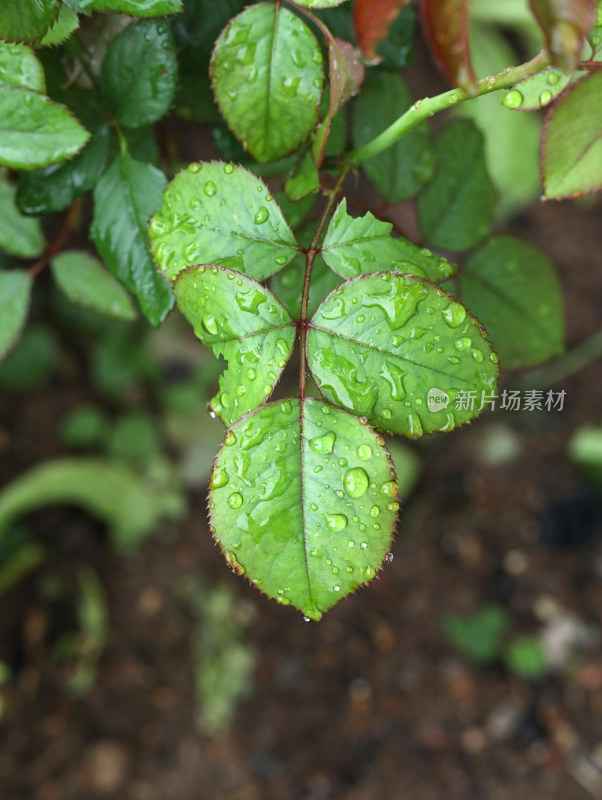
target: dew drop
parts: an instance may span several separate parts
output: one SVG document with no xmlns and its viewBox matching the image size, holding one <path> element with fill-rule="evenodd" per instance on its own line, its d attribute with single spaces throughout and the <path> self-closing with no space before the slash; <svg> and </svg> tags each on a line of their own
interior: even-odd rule
<svg viewBox="0 0 602 800">
<path fill-rule="evenodd" d="M 225 468 L 221 467 L 216 467 L 213 472 L 211 479 L 211 489 L 215 489 L 220 488 L 226 485 L 229 480 L 229 476 Z"/>
<path fill-rule="evenodd" d="M 243 503 L 243 499 L 242 495 L 238 492 L 233 492 L 228 498 L 228 504 L 231 508 L 236 509 L 240 507 Z"/>
<path fill-rule="evenodd" d="M 332 588 L 333 591 L 335 592 L 339 592 L 340 590 L 340 586 L 338 585 L 334 585 Z"/>
<path fill-rule="evenodd" d="M 234 170 L 234 165 L 230 163 L 228 163 L 224 165 L 224 172 L 227 174 L 232 174 Z"/>
<path fill-rule="evenodd" d="M 454 344 L 457 350 L 466 350 L 471 347 L 472 343 L 471 339 L 467 337 L 463 337 L 456 340 Z"/>
<path fill-rule="evenodd" d="M 225 438 L 224 439 L 224 445 L 229 446 L 231 446 L 235 444 L 237 440 L 235 433 L 231 430 L 229 430 L 226 434 Z"/>
<path fill-rule="evenodd" d="M 262 205 L 255 214 L 254 219 L 255 224 L 259 225 L 264 223 L 268 220 L 269 216 L 269 211 Z"/>
<path fill-rule="evenodd" d="M 539 103 L 541 107 L 548 105 L 551 101 L 553 97 L 552 92 L 548 90 L 541 91 L 539 98 Z"/>
<path fill-rule="evenodd" d="M 188 170 L 190 173 L 197 173 L 202 169 L 202 165 L 198 162 L 194 162 L 190 164 L 189 163 Z"/>
<path fill-rule="evenodd" d="M 316 454 L 328 454 L 333 452 L 336 436 L 334 432 L 328 432 L 328 433 L 314 438 L 309 441 L 309 446 Z"/>
<path fill-rule="evenodd" d="M 552 71 L 548 74 L 547 79 L 548 86 L 549 85 L 555 85 L 559 82 L 560 78 L 560 76 L 556 73 Z"/>
<path fill-rule="evenodd" d="M 338 532 L 346 528 L 348 523 L 347 517 L 342 514 L 330 514 L 324 511 L 324 516 L 326 520 L 327 526 L 330 530 L 334 532 Z"/>
<path fill-rule="evenodd" d="M 472 351 L 472 355 L 474 360 L 479 364 L 483 362 L 483 355 L 481 351 L 473 347 Z"/>
<path fill-rule="evenodd" d="M 376 571 L 374 567 L 370 565 L 368 565 L 365 569 L 364 573 L 367 579 L 371 579 L 375 577 L 376 573 Z"/>
<path fill-rule="evenodd" d="M 397 495 L 398 488 L 395 482 L 391 481 L 387 481 L 381 485 L 380 490 L 383 495 L 388 496 L 393 496 Z"/>
<path fill-rule="evenodd" d="M 206 181 L 204 188 L 204 192 L 206 196 L 211 197 L 215 196 L 217 192 L 217 188 L 214 182 L 210 181 Z"/>
<path fill-rule="evenodd" d="M 370 516 L 374 518 L 378 516 L 380 512 L 380 508 L 376 505 L 373 505 L 370 510 Z"/>
<path fill-rule="evenodd" d="M 510 109 L 514 109 L 518 108 L 522 104 L 524 99 L 522 93 L 515 89 L 514 89 L 507 92 L 503 100 L 503 105 Z"/>
<path fill-rule="evenodd" d="M 363 496 L 366 492 L 369 486 L 369 479 L 367 474 L 363 468 L 359 467 L 355 467 L 347 471 L 344 477 L 343 484 L 346 492 L 351 498 L 356 499 Z"/>
<path fill-rule="evenodd" d="M 465 308 L 459 303 L 451 302 L 441 313 L 447 325 L 452 329 L 457 327 L 464 322 L 467 313 Z"/>
<path fill-rule="evenodd" d="M 371 457 L 372 453 L 371 448 L 367 445 L 359 445 L 356 451 L 358 458 L 362 460 L 367 460 Z"/>
</svg>

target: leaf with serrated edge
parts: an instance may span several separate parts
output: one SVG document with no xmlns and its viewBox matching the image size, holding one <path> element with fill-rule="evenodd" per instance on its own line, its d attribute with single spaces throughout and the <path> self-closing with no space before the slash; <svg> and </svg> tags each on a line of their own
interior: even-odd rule
<svg viewBox="0 0 602 800">
<path fill-rule="evenodd" d="M 270 404 L 244 417 L 228 431 L 213 468 L 210 492 L 210 517 L 213 533 L 231 566 L 269 596 L 286 605 L 291 604 L 309 618 L 317 620 L 339 600 L 375 576 L 390 546 L 398 509 L 395 471 L 383 441 L 364 421 L 315 399 L 295 399 Z"/>
<path fill-rule="evenodd" d="M 546 119 L 542 141 L 542 177 L 546 199 L 575 197 L 602 189 L 602 71 L 597 71 L 575 84 L 549 113 Z"/>
<path fill-rule="evenodd" d="M 482 327 L 459 302 L 435 285 L 415 277 L 392 272 L 381 272 L 363 276 L 347 282 L 325 299 L 309 323 L 307 350 L 309 365 L 320 391 L 331 402 L 366 417 L 376 428 L 415 438 L 425 433 L 450 430 L 476 417 L 481 407 L 482 396 L 496 392 L 497 355 L 493 352 Z M 474 404 L 459 402 L 469 395 L 458 392 L 474 392 Z"/>
<path fill-rule="evenodd" d="M 128 290 L 137 295 L 142 309 L 151 324 L 156 325 L 161 323 L 173 306 L 173 296 L 170 285 L 155 267 L 149 252 L 146 235 L 146 227 L 149 216 L 160 206 L 162 192 L 165 186 L 165 175 L 150 164 L 138 162 L 126 152 L 120 155 L 100 181 L 94 192 L 94 209 L 91 234 L 103 261 L 114 275 Z"/>
<path fill-rule="evenodd" d="M 45 0 L 41 2 L 37 0 L 2 0 L 2 9 L 0 13 L 0 39 L 7 41 L 20 42 L 38 42 L 57 18 L 60 8 L 59 0 Z"/>
<path fill-rule="evenodd" d="M 32 280 L 28 272 L 24 270 L 13 270 L 9 271 L 0 271 L 0 318 L 2 322 L 0 326 L 0 358 L 4 358 L 15 344 L 26 320 L 29 308 L 32 284 Z"/>
<path fill-rule="evenodd" d="M 486 327 L 499 356 L 502 367 L 511 369 L 536 365 L 564 351 L 564 319 L 562 289 L 552 263 L 541 251 L 511 236 L 498 236 L 491 239 L 471 256 L 465 265 L 460 276 L 462 300 L 476 314 Z"/>
<path fill-rule="evenodd" d="M 173 37 L 166 21 L 147 20 L 132 23 L 111 40 L 102 66 L 101 79 L 102 91 L 116 113 L 118 121 L 126 127 L 137 128 L 156 122 L 168 111 L 173 101 L 177 80 L 177 61 Z"/>
<path fill-rule="evenodd" d="M 79 19 L 77 13 L 65 6 L 61 6 L 59 14 L 56 20 L 44 36 L 40 42 L 40 46 L 54 46 L 63 43 L 79 26 Z"/>
<path fill-rule="evenodd" d="M 46 85 L 43 67 L 30 48 L 21 44 L 13 44 L 0 41 L 0 88 L 21 88 L 28 89 L 42 93 L 46 92 Z"/>
<path fill-rule="evenodd" d="M 82 149 L 90 135 L 64 106 L 55 103 L 48 98 L 24 89 L 2 89 L 0 93 L 0 164 L 20 169 L 34 169 L 63 161 L 74 155 Z"/>
<path fill-rule="evenodd" d="M 198 338 L 212 349 L 216 356 L 223 355 L 229 366 L 220 378 L 218 395 L 211 400 L 210 409 L 229 426 L 245 414 L 266 402 L 292 353 L 295 333 L 291 318 L 286 309 L 268 289 L 239 272 L 218 265 L 192 267 L 180 273 L 175 284 L 176 301 L 180 310 L 192 325 Z"/>
<path fill-rule="evenodd" d="M 419 248 L 403 238 L 396 239 L 391 236 L 392 224 L 378 220 L 369 212 L 362 217 L 354 218 L 347 214 L 346 200 L 342 200 L 332 218 L 322 246 L 321 254 L 326 262 L 335 273 L 345 278 L 351 278 L 356 276 L 381 270 L 385 268 L 426 278 L 434 282 L 446 280 L 457 272 L 457 267 L 443 258 L 438 257 L 427 250 Z"/>
<path fill-rule="evenodd" d="M 172 279 L 185 267 L 196 264 L 219 263 L 238 255 L 244 264 L 236 268 L 257 280 L 263 280 L 279 270 L 296 256 L 298 248 L 295 238 L 272 195 L 263 181 L 244 168 L 221 162 L 192 164 L 173 179 L 165 190 L 162 209 L 150 220 L 149 231 L 153 255 L 159 268 Z"/>
<path fill-rule="evenodd" d="M 359 47 L 364 57 L 373 63 L 377 63 L 381 60 L 376 51 L 380 42 L 388 36 L 389 28 L 404 6 L 408 4 L 409 0 L 356 0 L 353 9 L 353 21 Z"/>
<path fill-rule="evenodd" d="M 73 303 L 94 309 L 105 315 L 119 319 L 132 320 L 137 316 L 129 296 L 122 287 L 97 259 L 83 251 L 62 252 L 51 261 L 51 270 L 59 287 Z"/>
<path fill-rule="evenodd" d="M 313 33 L 299 17 L 279 4 L 261 3 L 248 8 L 230 22 L 218 39 L 212 56 L 211 71 L 212 82 L 219 107 L 230 128 L 254 157 L 263 162 L 279 159 L 296 149 L 308 136 L 318 120 L 318 109 L 324 80 L 323 59 L 319 45 Z"/>
<path fill-rule="evenodd" d="M 417 209 L 420 226 L 428 244 L 450 250 L 463 250 L 471 248 L 487 235 L 491 227 L 495 208 L 495 191 L 486 168 L 483 135 L 470 120 L 458 120 L 442 130 L 435 141 L 437 164 L 434 176 L 417 198 Z"/>
<path fill-rule="evenodd" d="M 39 221 L 22 215 L 18 209 L 15 202 L 16 187 L 4 180 L 0 179 L 0 250 L 21 258 L 34 258 L 43 252 L 45 244 L 44 236 Z"/>
<path fill-rule="evenodd" d="M 140 18 L 144 18 L 179 13 L 182 9 L 182 0 L 69 0 L 66 4 L 77 11 L 87 13 L 94 11 L 103 12 L 119 12 Z"/>
</svg>

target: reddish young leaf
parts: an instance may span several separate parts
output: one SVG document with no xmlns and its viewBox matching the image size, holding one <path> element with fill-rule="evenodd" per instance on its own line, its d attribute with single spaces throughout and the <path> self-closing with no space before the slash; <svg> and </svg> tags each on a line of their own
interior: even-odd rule
<svg viewBox="0 0 602 800">
<path fill-rule="evenodd" d="M 353 21 L 359 48 L 366 59 L 376 64 L 381 60 L 375 51 L 381 41 L 387 38 L 388 32 L 391 25 L 404 6 L 408 4 L 409 0 L 356 0 L 353 10 Z"/>
<path fill-rule="evenodd" d="M 531 9 L 543 32 L 547 47 L 553 63 L 568 72 L 574 70 L 577 64 L 583 45 L 586 36 L 596 21 L 597 15 L 597 6 L 595 0 L 529 0 Z"/>
<path fill-rule="evenodd" d="M 421 10 L 423 28 L 435 60 L 443 73 L 453 86 L 458 86 L 467 91 L 475 90 L 476 80 L 470 59 L 469 36 L 469 0 L 424 0 Z"/>
</svg>

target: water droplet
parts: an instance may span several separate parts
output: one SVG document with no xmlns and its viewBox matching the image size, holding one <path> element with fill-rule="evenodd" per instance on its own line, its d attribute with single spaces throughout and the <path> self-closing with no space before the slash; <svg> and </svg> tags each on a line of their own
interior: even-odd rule
<svg viewBox="0 0 602 800">
<path fill-rule="evenodd" d="M 318 508 L 317 504 L 313 503 L 311 503 L 310 506 L 311 510 L 315 512 L 319 509 Z"/>
<path fill-rule="evenodd" d="M 547 79 L 547 81 L 548 85 L 555 85 L 559 82 L 560 78 L 560 76 L 556 73 L 552 71 L 548 74 Z"/>
<path fill-rule="evenodd" d="M 326 520 L 327 526 L 330 530 L 334 532 L 338 532 L 346 528 L 348 523 L 347 517 L 342 514 L 330 514 L 325 511 L 324 516 Z"/>
<path fill-rule="evenodd" d="M 229 430 L 226 434 L 225 438 L 224 439 L 224 445 L 229 446 L 231 446 L 235 444 L 237 440 L 236 436 L 232 430 Z"/>
<path fill-rule="evenodd" d="M 213 472 L 211 479 L 211 489 L 215 489 L 220 488 L 224 486 L 228 483 L 229 479 L 228 474 L 225 468 L 221 467 L 216 467 Z"/>
<path fill-rule="evenodd" d="M 373 505 L 370 510 L 370 516 L 372 517 L 376 517 L 380 514 L 380 509 L 377 505 Z"/>
<path fill-rule="evenodd" d="M 293 50 L 291 54 L 291 58 L 296 67 L 304 67 L 306 64 L 305 58 L 304 58 L 302 53 L 298 50 Z"/>
<path fill-rule="evenodd" d="M 204 188 L 204 192 L 206 196 L 211 197 L 215 196 L 217 192 L 217 188 L 214 182 L 210 181 L 206 181 Z"/>
<path fill-rule="evenodd" d="M 332 588 L 333 591 L 335 592 L 339 592 L 340 590 L 340 586 L 338 585 L 334 585 Z"/>
<path fill-rule="evenodd" d="M 481 351 L 473 347 L 472 351 L 472 355 L 475 361 L 479 364 L 483 362 L 483 355 Z"/>
<path fill-rule="evenodd" d="M 268 220 L 269 216 L 269 211 L 262 205 L 255 214 L 254 219 L 255 224 L 259 225 L 264 223 Z"/>
<path fill-rule="evenodd" d="M 370 565 L 368 565 L 365 569 L 364 573 L 367 579 L 371 579 L 375 577 L 376 573 L 376 571 L 374 567 Z"/>
<path fill-rule="evenodd" d="M 356 499 L 363 496 L 366 492 L 369 486 L 369 479 L 367 474 L 363 468 L 359 467 L 355 467 L 347 471 L 343 479 L 343 483 L 346 493 L 352 498 Z"/>
<path fill-rule="evenodd" d="M 524 99 L 522 93 L 515 89 L 511 89 L 513 90 L 508 91 L 504 97 L 503 102 L 504 106 L 510 109 L 514 109 L 518 108 L 522 104 Z"/>
<path fill-rule="evenodd" d="M 417 413 L 410 413 L 408 416 L 408 426 L 410 435 L 415 438 L 422 436 L 423 430 L 421 419 Z"/>
<path fill-rule="evenodd" d="M 290 77 L 290 76 L 282 79 L 282 86 L 284 91 L 288 96 L 293 97 L 297 95 L 297 91 L 301 80 L 300 76 Z"/>
<path fill-rule="evenodd" d="M 253 368 L 248 368 L 246 372 L 247 378 L 250 380 L 255 380 L 256 376 L 256 370 Z"/>
<path fill-rule="evenodd" d="M 309 446 L 316 454 L 328 454 L 333 452 L 334 445 L 336 438 L 335 432 L 328 432 L 328 433 L 314 438 L 309 441 Z"/>
<path fill-rule="evenodd" d="M 465 308 L 459 303 L 451 302 L 441 313 L 447 325 L 451 328 L 456 328 L 464 322 L 467 313 Z"/>
<path fill-rule="evenodd" d="M 472 343 L 471 339 L 467 337 L 463 337 L 456 340 L 454 344 L 457 350 L 466 350 L 471 347 Z"/>
<path fill-rule="evenodd" d="M 228 498 L 228 504 L 231 508 L 236 509 L 240 507 L 243 503 L 243 499 L 242 495 L 238 492 L 233 492 Z"/>
<path fill-rule="evenodd" d="M 394 512 L 398 511 L 399 507 L 399 503 L 395 502 L 387 504 L 387 508 L 389 511 Z"/>
<path fill-rule="evenodd" d="M 230 163 L 228 163 L 224 165 L 224 172 L 227 174 L 232 174 L 234 170 L 234 165 Z"/>
<path fill-rule="evenodd" d="M 388 496 L 393 496 L 397 495 L 398 489 L 397 484 L 393 481 L 387 481 L 381 485 L 380 490 L 383 495 Z"/>
<path fill-rule="evenodd" d="M 553 98 L 552 92 L 548 90 L 541 91 L 539 98 L 539 103 L 541 107 L 545 106 L 550 103 Z"/>
<path fill-rule="evenodd" d="M 344 457 L 342 457 L 338 459 L 338 463 L 340 467 L 344 467 L 347 466 L 348 462 L 348 460 Z"/>
<path fill-rule="evenodd" d="M 363 460 L 367 460 L 371 457 L 372 453 L 371 448 L 367 445 L 361 445 L 357 447 L 356 453 L 359 459 Z"/>
<path fill-rule="evenodd" d="M 206 314 L 202 320 L 202 325 L 205 329 L 210 335 L 216 335 L 218 332 L 218 325 L 216 320 L 214 316 L 210 314 Z"/>
<path fill-rule="evenodd" d="M 381 416 L 385 419 L 390 419 L 392 415 L 391 409 L 385 408 L 381 410 Z"/>
<path fill-rule="evenodd" d="M 189 172 L 193 173 L 197 173 L 202 169 L 202 165 L 201 164 L 197 162 L 192 162 L 194 163 L 189 164 L 188 169 Z"/>
</svg>

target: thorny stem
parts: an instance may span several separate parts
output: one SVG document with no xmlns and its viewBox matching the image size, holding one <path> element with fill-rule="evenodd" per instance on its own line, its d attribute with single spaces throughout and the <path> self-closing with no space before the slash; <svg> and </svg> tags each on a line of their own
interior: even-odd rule
<svg viewBox="0 0 602 800">
<path fill-rule="evenodd" d="M 52 259 L 62 251 L 70 237 L 80 213 L 82 204 L 82 198 L 77 198 L 72 204 L 66 216 L 64 223 L 55 239 L 49 245 L 41 257 L 29 270 L 29 275 L 33 279 L 49 264 Z"/>
<path fill-rule="evenodd" d="M 348 166 L 352 168 L 381 153 L 419 123 L 438 112 L 470 99 L 501 89 L 507 89 L 529 76 L 537 73 L 549 66 L 549 57 L 546 51 L 542 51 L 532 60 L 516 67 L 509 67 L 496 75 L 487 77 L 478 82 L 476 92 L 472 93 L 457 88 L 433 97 L 424 98 L 418 101 L 405 113 L 380 134 L 362 147 L 347 153 L 344 158 Z"/>
<path fill-rule="evenodd" d="M 320 241 L 326 225 L 333 211 L 335 203 L 340 192 L 345 179 L 350 170 L 350 165 L 344 165 L 333 188 L 329 193 L 328 201 L 320 217 L 310 245 L 306 252 L 306 262 L 300 308 L 299 326 L 300 346 L 300 373 L 299 384 L 301 401 L 305 396 L 306 372 L 307 371 L 306 356 L 307 325 L 309 294 L 312 273 L 316 255 L 320 252 Z"/>
</svg>

